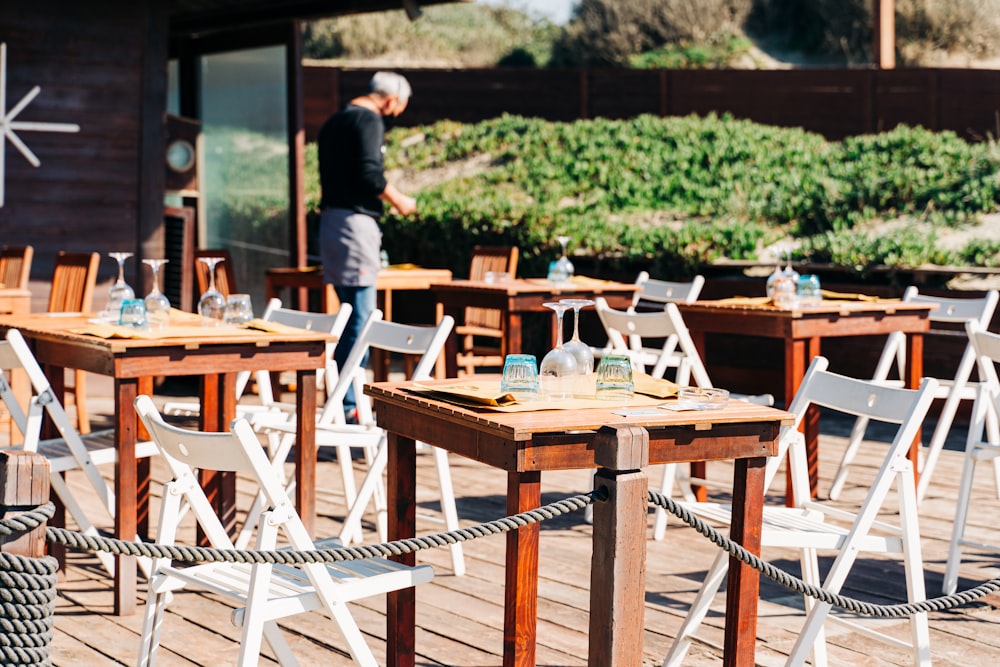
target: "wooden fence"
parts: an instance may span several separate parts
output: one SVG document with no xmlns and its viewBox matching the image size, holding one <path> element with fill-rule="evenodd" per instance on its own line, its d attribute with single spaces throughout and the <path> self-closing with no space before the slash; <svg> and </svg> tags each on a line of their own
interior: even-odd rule
<svg viewBox="0 0 1000 667">
<path fill-rule="evenodd" d="M 405 125 L 419 125 L 446 119 L 472 123 L 506 113 L 564 121 L 595 117 L 626 118 L 641 114 L 676 115 L 724 113 L 762 123 L 789 127 L 798 126 L 833 139 L 891 129 L 898 124 L 919 125 L 934 130 L 951 130 L 968 139 L 978 141 L 997 136 L 1000 123 L 1000 70 L 940 69 L 869 70 L 865 69 L 723 70 L 499 69 L 461 70 L 399 70 L 413 83 L 414 95 L 407 112 L 399 120 Z M 323 121 L 346 101 L 364 90 L 373 70 L 304 66 L 304 111 L 307 140 L 314 140 Z"/>
</svg>

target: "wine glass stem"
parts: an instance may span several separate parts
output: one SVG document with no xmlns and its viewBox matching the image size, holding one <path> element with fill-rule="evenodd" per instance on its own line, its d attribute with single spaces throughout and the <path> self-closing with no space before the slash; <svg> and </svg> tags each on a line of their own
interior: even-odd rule
<svg viewBox="0 0 1000 667">
<path fill-rule="evenodd" d="M 573 335 L 572 340 L 579 340 L 579 318 L 580 310 L 578 307 L 574 309 L 574 331 Z"/>
<path fill-rule="evenodd" d="M 123 260 L 119 259 L 117 260 L 119 269 L 118 282 L 124 282 L 124 277 Z"/>
<path fill-rule="evenodd" d="M 209 267 L 209 278 L 210 282 L 209 287 L 210 291 L 215 291 L 216 287 L 215 286 L 215 266 L 213 265 Z"/>
<path fill-rule="evenodd" d="M 563 317 L 564 311 L 557 311 L 557 337 L 556 348 L 562 348 L 563 344 Z"/>
</svg>

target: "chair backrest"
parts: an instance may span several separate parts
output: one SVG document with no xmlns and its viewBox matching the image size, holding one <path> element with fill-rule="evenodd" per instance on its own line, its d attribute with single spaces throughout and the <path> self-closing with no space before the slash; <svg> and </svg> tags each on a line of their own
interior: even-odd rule
<svg viewBox="0 0 1000 667">
<path fill-rule="evenodd" d="M 470 264 L 469 280 L 484 280 L 488 272 L 507 272 L 512 279 L 516 276 L 519 254 L 518 247 L 498 246 L 475 246 Z M 464 314 L 464 323 L 467 325 L 499 330 L 502 325 L 502 314 L 500 310 L 474 307 L 466 307 Z"/>
<path fill-rule="evenodd" d="M 647 372 L 654 377 L 662 377 L 668 366 L 677 365 L 676 359 L 672 362 L 671 358 L 679 354 L 684 356 L 684 362 L 688 364 L 696 384 L 701 387 L 712 387 L 711 382 L 679 310 L 675 303 L 665 303 L 662 311 L 644 312 L 621 311 L 611 308 L 602 296 L 595 299 L 595 309 L 611 342 L 612 350 L 631 355 L 634 364 L 644 371 L 647 364 L 653 367 Z M 657 349 L 647 346 L 644 341 L 649 339 L 664 340 L 662 346 Z M 647 358 L 648 353 L 655 355 L 655 359 Z M 678 382 L 686 381 L 679 377 Z"/>
<path fill-rule="evenodd" d="M 104 505 L 113 513 L 114 500 L 104 480 L 93 464 L 89 462 L 89 454 L 78 432 L 53 391 L 47 378 L 20 332 L 15 329 L 8 329 L 5 340 L 0 341 L 0 398 L 6 406 L 12 420 L 24 437 L 23 448 L 28 451 L 38 451 L 40 441 L 43 413 L 47 413 L 81 469 L 85 472 Z M 4 371 L 21 370 L 28 378 L 31 389 L 31 395 L 26 411 L 22 409 L 10 385 L 4 376 Z"/>
<path fill-rule="evenodd" d="M 966 324 L 966 331 L 975 354 L 981 379 L 984 384 L 1000 392 L 1000 378 L 997 371 L 997 364 L 1000 364 L 1000 334 L 989 332 L 978 322 L 970 319 Z"/>
<path fill-rule="evenodd" d="M 313 543 L 250 424 L 244 419 L 233 420 L 229 432 L 204 432 L 185 429 L 165 423 L 149 396 L 141 395 L 134 402 L 136 411 L 171 471 L 175 493 L 164 493 L 164 504 L 169 498 L 182 496 L 189 504 L 199 524 L 215 548 L 233 548 L 233 543 L 197 481 L 196 470 L 204 470 L 241 473 L 249 476 L 264 495 L 266 505 L 272 509 L 268 521 L 272 527 L 280 526 L 291 545 L 297 549 L 312 549 Z M 164 524 L 163 517 L 172 515 L 161 510 L 161 523 L 157 540 L 168 544 L 173 542 L 176 534 L 176 525 Z"/>
<path fill-rule="evenodd" d="M 508 272 L 512 278 L 516 276 L 519 254 L 518 247 L 500 246 L 475 246 L 471 260 L 469 278 L 471 280 L 483 280 L 487 272 Z"/>
<path fill-rule="evenodd" d="M 657 308 L 668 302 L 680 302 L 689 303 L 697 300 L 705 283 L 705 278 L 701 275 L 697 275 L 689 282 L 679 282 L 651 279 L 648 272 L 642 270 L 634 283 L 640 288 L 634 295 L 632 306 L 636 308 Z"/>
<path fill-rule="evenodd" d="M 26 289 L 29 283 L 30 272 L 33 256 L 33 246 L 4 246 L 0 251 L 0 286 L 9 288 Z"/>
<path fill-rule="evenodd" d="M 215 284 L 217 290 L 225 297 L 238 292 L 235 276 L 235 271 L 232 261 L 230 252 L 226 250 L 198 249 L 195 253 L 195 264 L 199 294 L 194 298 L 197 304 L 198 297 L 208 289 L 210 282 L 208 264 L 197 260 L 202 257 L 222 257 L 223 261 L 219 262 L 216 267 Z"/>
<path fill-rule="evenodd" d="M 789 439 L 780 445 L 786 449 L 791 448 L 792 484 L 797 507 L 812 503 L 809 485 L 808 468 L 803 440 L 799 436 L 798 429 L 811 406 L 819 406 L 842 414 L 899 426 L 876 478 L 866 496 L 865 505 L 872 503 L 879 507 L 893 479 L 890 472 L 905 468 L 912 479 L 907 453 L 917 434 L 932 402 L 938 383 L 934 378 L 924 378 L 917 390 L 866 380 L 853 378 L 829 372 L 827 358 L 818 355 L 813 360 L 788 410 L 795 415 L 795 424 L 784 431 L 781 437 Z M 785 454 L 779 447 L 779 455 L 769 460 L 765 484 L 769 486 Z"/>
<path fill-rule="evenodd" d="M 280 299 L 272 298 L 268 303 L 262 316 L 262 320 L 311 331 L 325 332 L 339 339 L 345 330 L 353 309 L 349 303 L 341 303 L 339 310 L 333 314 L 310 312 L 284 308 Z M 328 343 L 326 353 L 326 361 L 323 372 L 328 392 L 332 390 L 335 379 L 338 375 L 334 354 L 336 343 Z M 267 371 L 259 371 L 256 376 L 260 398 L 264 404 L 274 400 Z M 249 373 L 239 373 L 237 379 L 238 396 L 242 395 L 249 378 Z"/>
<path fill-rule="evenodd" d="M 56 256 L 52 277 L 50 295 L 47 310 L 51 312 L 87 312 L 92 310 L 100 257 L 98 253 L 77 253 L 61 252 Z"/>
<path fill-rule="evenodd" d="M 362 362 L 371 348 L 420 357 L 412 372 L 410 380 L 426 380 L 432 378 L 437 360 L 454 325 L 452 316 L 444 316 L 437 326 L 409 325 L 384 321 L 382 311 L 376 308 L 365 323 L 339 373 L 338 379 L 329 396 L 319 419 L 320 424 L 339 423 L 343 418 L 343 401 L 349 387 L 354 386 L 355 396 L 358 400 L 359 420 L 363 424 L 370 420 L 370 402 L 360 399 L 363 395 L 363 385 L 367 378 Z"/>
<path fill-rule="evenodd" d="M 982 297 L 968 298 L 952 298 L 921 295 L 916 286 L 909 286 L 904 293 L 902 301 L 935 304 L 939 307 L 930 312 L 929 319 L 934 323 L 957 325 L 975 321 L 983 331 L 987 329 L 995 313 L 1000 295 L 997 290 L 989 290 Z M 905 366 L 905 335 L 899 332 L 894 332 L 888 337 L 874 375 L 874 379 L 886 379 L 894 363 L 902 376 Z M 959 375 L 966 375 L 955 379 L 965 382 L 972 367 L 972 347 L 967 347 L 959 364 Z"/>
</svg>

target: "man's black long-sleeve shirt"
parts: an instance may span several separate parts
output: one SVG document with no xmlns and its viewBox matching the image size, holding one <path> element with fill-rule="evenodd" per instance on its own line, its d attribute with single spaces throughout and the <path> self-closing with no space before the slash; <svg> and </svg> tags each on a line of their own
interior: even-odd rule
<svg viewBox="0 0 1000 667">
<path fill-rule="evenodd" d="M 380 196 L 385 189 L 387 183 L 384 173 L 384 125 L 381 116 L 370 110 L 356 105 L 348 104 L 344 109 L 330 117 L 322 127 L 317 140 L 320 180 L 322 193 L 321 208 L 344 208 L 369 215 L 378 220 L 385 210 Z"/>
</svg>

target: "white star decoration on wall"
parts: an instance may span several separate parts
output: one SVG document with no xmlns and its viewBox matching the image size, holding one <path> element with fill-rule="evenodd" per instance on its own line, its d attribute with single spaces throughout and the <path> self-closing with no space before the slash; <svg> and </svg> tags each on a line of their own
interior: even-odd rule
<svg viewBox="0 0 1000 667">
<path fill-rule="evenodd" d="M 6 104 L 6 43 L 0 43 L 0 208 L 4 205 L 4 177 L 6 140 L 11 142 L 31 165 L 37 168 L 42 163 L 18 136 L 14 130 L 29 131 L 40 131 L 74 133 L 79 131 L 79 124 L 27 122 L 14 120 L 34 99 L 40 92 L 40 86 L 33 87 L 15 106 L 8 110 Z"/>
</svg>

